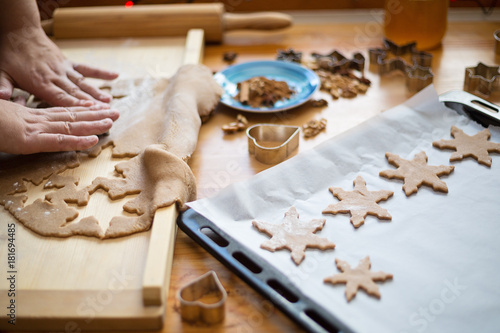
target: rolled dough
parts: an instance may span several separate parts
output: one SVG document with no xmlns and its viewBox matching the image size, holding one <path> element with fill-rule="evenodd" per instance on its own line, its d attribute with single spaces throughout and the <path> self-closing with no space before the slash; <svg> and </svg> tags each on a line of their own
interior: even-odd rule
<svg viewBox="0 0 500 333">
<path fill-rule="evenodd" d="M 0 155 L 0 203 L 20 222 L 33 231 L 44 236 L 66 237 L 80 235 L 102 238 L 111 238 L 123 236 L 150 229 L 156 209 L 174 204 L 183 210 L 185 202 L 196 199 L 196 185 L 194 176 L 186 163 L 195 148 L 201 123 L 200 117 L 209 114 L 218 103 L 222 90 L 213 79 L 211 71 L 203 65 L 185 65 L 170 79 L 141 79 L 118 81 L 111 85 L 111 93 L 117 97 L 113 106 L 120 111 L 120 117 L 115 123 L 109 135 L 102 138 L 96 147 L 85 152 L 50 153 L 27 156 Z M 91 196 L 99 189 L 107 191 L 109 198 L 114 200 L 132 194 L 137 196 L 124 204 L 123 210 L 131 214 L 114 217 L 105 231 L 93 215 L 75 222 L 79 211 L 67 204 L 87 205 Z M 115 176 L 95 178 L 91 184 L 80 184 L 76 177 L 60 175 L 68 168 L 77 168 L 83 156 L 97 157 L 106 146 L 112 146 L 112 157 L 129 158 L 115 166 Z M 27 205 L 27 182 L 40 185 L 45 181 L 44 188 L 53 190 L 42 199 L 38 199 Z"/>
</svg>

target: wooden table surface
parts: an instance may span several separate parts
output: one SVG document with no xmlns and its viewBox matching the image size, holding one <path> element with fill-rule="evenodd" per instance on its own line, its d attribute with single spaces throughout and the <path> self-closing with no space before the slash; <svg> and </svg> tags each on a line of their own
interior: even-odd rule
<svg viewBox="0 0 500 333">
<path fill-rule="evenodd" d="M 312 119 L 327 118 L 327 130 L 313 139 L 300 138 L 299 153 L 360 123 L 379 113 L 403 102 L 412 95 L 406 91 L 404 76 L 397 74 L 381 77 L 370 69 L 368 65 L 368 48 L 382 46 L 382 28 L 374 29 L 377 20 L 373 19 L 365 22 L 349 23 L 299 23 L 283 31 L 268 33 L 228 33 L 222 45 L 206 45 L 204 63 L 216 72 L 227 66 L 222 57 L 225 51 L 234 51 L 239 55 L 234 63 L 265 59 L 275 59 L 277 50 L 292 48 L 303 53 L 307 58 L 311 52 L 327 53 L 335 49 L 350 58 L 354 52 L 361 52 L 367 59 L 365 75 L 373 82 L 367 94 L 351 99 L 332 100 L 326 93 L 320 93 L 315 97 L 328 99 L 328 107 L 316 108 L 306 105 L 287 112 L 271 114 L 245 114 L 250 124 L 269 123 L 300 125 Z M 303 331 L 297 325 L 242 281 L 185 234 L 179 230 L 177 235 L 164 332 L 288 332 Z M 220 126 L 235 120 L 237 112 L 225 107 L 218 107 L 209 121 L 202 127 L 197 149 L 189 163 L 198 181 L 198 198 L 210 197 L 231 183 L 245 180 L 270 166 L 258 162 L 247 153 L 247 137 L 244 132 L 228 135 L 223 134 Z M 500 64 L 500 57 L 495 56 L 493 33 L 500 28 L 500 22 L 482 21 L 450 21 L 442 47 L 429 51 L 434 55 L 432 69 L 435 76 L 433 83 L 438 93 L 463 89 L 465 69 L 481 62 L 491 66 Z M 181 321 L 175 297 L 177 291 L 189 281 L 209 271 L 215 270 L 228 293 L 225 322 L 209 327 L 190 325 Z M 500 105 L 500 93 L 495 93 L 485 99 Z"/>
<path fill-rule="evenodd" d="M 330 96 L 321 92 L 314 97 L 328 99 L 329 105 L 323 108 L 314 108 L 307 104 L 291 111 L 271 114 L 245 114 L 250 124 L 269 123 L 295 125 L 299 126 L 312 119 L 326 118 L 328 122 L 326 131 L 311 139 L 300 138 L 299 153 L 312 147 L 351 128 L 375 115 L 401 103 L 412 95 L 406 90 L 404 76 L 396 73 L 382 77 L 369 69 L 368 62 L 368 49 L 382 46 L 382 29 L 376 16 L 365 13 L 366 20 L 360 20 L 358 14 L 353 15 L 354 24 L 347 15 L 340 14 L 341 22 L 322 18 L 321 23 L 295 23 L 293 27 L 277 32 L 237 32 L 227 33 L 223 44 L 205 46 L 204 63 L 215 72 L 227 66 L 222 57 L 225 51 L 235 51 L 238 55 L 235 64 L 253 60 L 275 59 L 277 50 L 293 48 L 308 57 L 311 52 L 328 53 L 335 49 L 350 58 L 354 52 L 361 52 L 367 59 L 365 76 L 373 82 L 366 94 L 350 99 L 332 100 Z M 179 229 L 177 234 L 164 328 L 161 332 L 300 332 L 303 330 L 225 267 Z M 245 180 L 270 166 L 258 162 L 248 154 L 245 132 L 228 135 L 223 134 L 220 126 L 235 120 L 237 112 L 220 105 L 207 123 L 202 126 L 197 149 L 189 163 L 197 179 L 199 198 L 212 196 L 231 183 Z M 465 68 L 475 66 L 480 62 L 490 65 L 500 65 L 500 56 L 495 56 L 493 33 L 500 28 L 500 20 L 475 20 L 449 21 L 447 33 L 440 48 L 430 51 L 434 56 L 432 68 L 434 75 L 434 86 L 438 93 L 463 88 Z M 212 327 L 188 324 L 181 321 L 176 296 L 177 292 L 183 285 L 210 270 L 215 270 L 228 293 L 225 321 Z M 500 92 L 485 99 L 500 105 Z"/>
</svg>

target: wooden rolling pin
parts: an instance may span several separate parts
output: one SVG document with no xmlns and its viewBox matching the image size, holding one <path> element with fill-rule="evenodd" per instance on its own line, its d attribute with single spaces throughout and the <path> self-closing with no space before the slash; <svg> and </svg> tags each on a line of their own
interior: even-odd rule
<svg viewBox="0 0 500 333">
<path fill-rule="evenodd" d="M 209 42 L 222 42 L 223 32 L 232 30 L 245 29 L 271 30 L 284 28 L 290 26 L 292 21 L 290 15 L 274 12 L 262 12 L 246 14 L 239 14 L 225 13 L 223 3 L 209 3 L 207 4 L 179 4 L 157 5 L 139 5 L 128 8 L 117 6 L 59 8 L 55 10 L 52 22 L 46 22 L 42 24 L 47 33 L 57 38 L 95 38 L 120 37 L 185 36 L 188 30 L 195 28 L 203 29 L 205 33 L 205 39 Z"/>
</svg>

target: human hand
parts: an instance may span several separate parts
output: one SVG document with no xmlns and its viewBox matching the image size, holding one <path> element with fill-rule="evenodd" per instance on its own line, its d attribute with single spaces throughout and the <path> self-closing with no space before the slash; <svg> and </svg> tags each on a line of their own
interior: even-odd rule
<svg viewBox="0 0 500 333">
<path fill-rule="evenodd" d="M 113 123 L 119 116 L 118 111 L 110 109 L 107 104 L 98 104 L 88 107 L 58 107 L 43 109 L 34 109 L 12 102 L 0 100 L 0 151 L 15 154 L 28 154 L 42 152 L 84 150 L 93 147 L 98 141 L 97 135 L 107 132 L 111 127 Z"/>
<path fill-rule="evenodd" d="M 91 85 L 84 79 L 88 77 L 109 80 L 119 77 L 116 73 L 81 64 L 76 64 L 65 58 L 57 46 L 41 30 L 33 32 L 33 37 L 23 41 L 13 42 L 12 38 L 0 37 L 0 99 L 9 99 L 12 94 L 13 88 L 17 87 L 26 91 L 54 106 L 89 106 L 101 103 L 109 103 L 112 97 Z"/>
</svg>

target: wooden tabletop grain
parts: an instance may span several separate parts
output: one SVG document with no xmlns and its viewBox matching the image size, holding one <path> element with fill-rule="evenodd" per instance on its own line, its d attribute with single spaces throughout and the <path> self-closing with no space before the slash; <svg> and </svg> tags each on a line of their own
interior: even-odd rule
<svg viewBox="0 0 500 333">
<path fill-rule="evenodd" d="M 405 78 L 400 72 L 381 77 L 369 66 L 367 49 L 382 46 L 383 34 L 380 12 L 363 11 L 346 13 L 339 11 L 332 15 L 323 13 L 299 15 L 293 26 L 283 31 L 269 32 L 232 32 L 225 35 L 223 44 L 207 44 L 203 62 L 215 72 L 227 67 L 228 63 L 223 60 L 223 54 L 228 51 L 237 52 L 235 64 L 255 60 L 274 60 L 278 50 L 294 49 L 303 53 L 306 60 L 312 52 L 327 53 L 335 49 L 349 58 L 356 52 L 361 52 L 368 61 L 363 74 L 373 83 L 366 93 L 351 99 L 342 98 L 335 100 L 325 93 L 319 93 L 314 97 L 328 99 L 328 107 L 314 108 L 307 104 L 287 112 L 264 114 L 245 114 L 250 124 L 273 123 L 299 126 L 312 119 L 326 118 L 328 122 L 326 131 L 311 139 L 300 138 L 299 148 L 295 154 L 302 152 L 359 124 L 382 112 L 403 102 L 413 95 L 405 88 Z M 164 328 L 159 332 L 212 332 L 303 332 L 301 328 L 277 309 L 272 303 L 257 293 L 179 229 L 177 233 Z M 202 126 L 197 149 L 189 163 L 197 179 L 199 198 L 211 197 L 231 183 L 245 180 L 271 166 L 260 163 L 248 154 L 245 132 L 226 135 L 221 130 L 222 125 L 236 120 L 237 111 L 219 105 L 209 120 Z M 433 55 L 434 87 L 438 93 L 463 89 L 465 68 L 475 66 L 480 62 L 490 66 L 500 66 L 500 57 L 494 54 L 494 32 L 500 29 L 500 15 L 486 17 L 476 14 L 470 18 L 466 12 L 461 12 L 448 22 L 447 32 L 440 47 L 430 51 Z M 222 323 L 212 326 L 195 325 L 182 322 L 176 295 L 180 287 L 211 270 L 216 272 L 228 294 L 225 312 L 226 318 Z M 500 105 L 500 92 L 495 92 L 489 97 L 479 96 Z"/>
<path fill-rule="evenodd" d="M 411 96 L 405 86 L 405 77 L 397 73 L 381 77 L 368 67 L 368 48 L 382 46 L 383 33 L 379 22 L 374 15 L 371 20 L 369 14 L 367 19 L 351 23 L 348 18 L 336 23 L 324 19 L 311 23 L 298 23 L 283 31 L 267 33 L 252 33 L 238 32 L 226 34 L 224 43 L 219 45 L 206 45 L 204 63 L 215 72 L 229 66 L 223 59 L 223 54 L 229 50 L 237 53 L 235 64 L 254 60 L 275 59 L 277 51 L 292 48 L 303 53 L 306 58 L 313 52 L 328 53 L 334 49 L 349 57 L 356 52 L 361 52 L 367 59 L 365 76 L 373 82 L 367 93 L 351 99 L 332 100 L 327 94 L 321 93 L 315 97 L 328 99 L 329 105 L 324 108 L 316 108 L 306 105 L 290 111 L 276 114 L 245 114 L 250 124 L 269 123 L 300 125 L 312 119 L 327 118 L 327 130 L 313 139 L 300 138 L 298 154 L 366 120 L 375 115 L 401 103 Z M 177 234 L 165 326 L 162 332 L 298 332 L 303 330 L 225 267 L 179 229 Z M 258 162 L 248 154 L 245 132 L 228 135 L 223 134 L 221 126 L 236 119 L 237 111 L 220 106 L 201 130 L 197 149 L 190 162 L 198 183 L 198 199 L 214 195 L 229 184 L 247 179 L 270 166 Z M 489 19 L 471 20 L 463 17 L 449 22 L 447 32 L 441 47 L 429 51 L 434 55 L 432 69 L 434 77 L 433 85 L 439 94 L 455 89 L 462 90 L 466 68 L 476 66 L 480 61 L 491 66 L 500 64 L 500 56 L 495 56 L 493 32 L 500 29 L 500 22 Z M 177 291 L 189 281 L 209 271 L 215 270 L 228 293 L 225 322 L 210 327 L 187 324 L 181 321 L 175 296 Z M 488 97 L 480 96 L 499 105 L 500 93 L 496 92 Z"/>
</svg>

